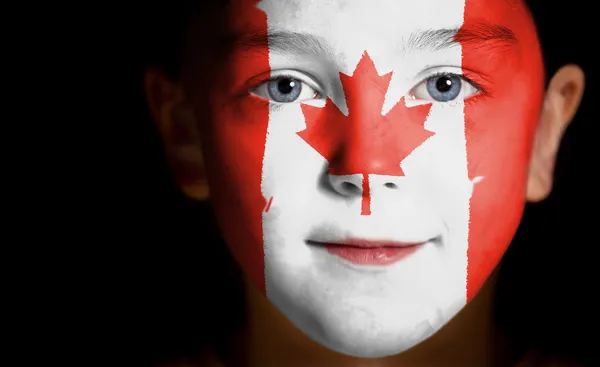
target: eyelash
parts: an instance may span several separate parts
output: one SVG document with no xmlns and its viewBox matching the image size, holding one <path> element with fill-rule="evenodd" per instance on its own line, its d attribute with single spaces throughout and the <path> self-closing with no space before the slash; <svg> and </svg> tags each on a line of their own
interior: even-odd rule
<svg viewBox="0 0 600 367">
<path fill-rule="evenodd" d="M 443 76 L 450 76 L 457 77 L 473 85 L 478 91 L 478 93 L 464 100 L 464 103 L 468 103 L 473 102 L 489 94 L 487 88 L 483 87 L 481 83 L 474 81 L 473 78 L 469 77 L 465 74 L 460 74 L 444 71 L 439 71 L 425 77 L 419 82 L 415 86 L 419 85 L 423 83 L 432 78 Z"/>
<path fill-rule="evenodd" d="M 286 78 L 298 80 L 310 86 L 316 92 L 319 97 L 321 97 L 325 94 L 321 91 L 321 88 L 316 86 L 315 83 L 308 82 L 305 80 L 292 73 L 287 73 L 283 72 L 283 73 L 277 75 L 277 76 L 269 78 L 255 85 L 257 86 L 267 82 L 270 82 L 282 79 L 282 78 Z M 303 73 L 301 74 L 305 74 L 307 73 Z"/>
<path fill-rule="evenodd" d="M 427 76 L 418 82 L 415 86 L 425 82 L 429 79 L 442 76 L 455 76 L 471 84 L 478 89 L 478 93 L 466 99 L 464 103 L 472 103 L 489 94 L 487 88 L 483 87 L 481 83 L 474 81 L 474 77 L 468 77 L 465 73 L 461 74 L 453 73 L 445 71 L 439 71 Z M 276 76 L 265 79 L 255 84 L 251 89 L 257 88 L 261 84 L 274 81 L 285 78 L 295 79 L 307 84 L 316 91 L 317 97 L 320 98 L 324 95 L 320 88 L 315 86 L 315 83 L 310 83 L 304 80 L 293 73 L 282 72 L 282 73 Z M 477 74 L 473 73 L 471 74 L 475 75 Z"/>
</svg>

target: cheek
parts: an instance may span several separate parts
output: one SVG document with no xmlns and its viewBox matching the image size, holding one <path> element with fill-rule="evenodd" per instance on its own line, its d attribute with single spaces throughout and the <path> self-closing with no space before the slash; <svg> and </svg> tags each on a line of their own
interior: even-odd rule
<svg viewBox="0 0 600 367">
<path fill-rule="evenodd" d="M 469 231 L 469 281 L 468 298 L 473 295 L 500 260 L 510 243 L 519 224 L 524 206 L 529 164 L 534 132 L 539 116 L 542 91 L 536 84 L 532 84 L 527 88 L 501 87 L 494 98 L 465 107 L 465 115 L 468 167 L 470 178 L 482 177 L 481 181 L 475 184 L 470 204 L 471 221 Z"/>
<path fill-rule="evenodd" d="M 209 145 L 211 156 L 213 184 L 217 194 L 223 190 L 235 192 L 235 196 L 245 197 L 247 192 L 255 189 L 256 179 L 260 181 L 260 177 L 269 115 L 268 106 L 260 101 L 254 101 L 246 97 L 241 103 L 234 106 L 230 105 L 213 115 Z"/>
<path fill-rule="evenodd" d="M 490 219 L 490 229 L 500 227 L 500 223 L 510 228 L 514 227 L 518 222 L 524 201 L 528 166 L 532 139 L 529 126 L 534 123 L 526 117 L 513 109 L 513 113 L 497 114 L 504 109 L 474 108 L 466 108 L 466 125 L 483 123 L 487 125 L 484 130 L 466 128 L 467 145 L 468 167 L 471 178 L 482 177 L 481 181 L 476 184 L 473 193 L 474 198 L 471 202 L 471 215 L 474 220 Z"/>
<path fill-rule="evenodd" d="M 240 264 L 249 280 L 257 286 L 260 291 L 264 292 L 264 257 L 262 227 L 262 215 L 267 203 L 261 192 L 261 175 L 269 115 L 268 104 L 254 99 L 232 95 L 234 90 L 239 95 L 245 80 L 269 71 L 268 50 L 264 49 L 242 57 L 234 53 L 223 67 L 222 72 L 215 80 L 220 81 L 219 91 L 210 97 L 211 117 L 205 126 L 204 143 L 206 166 L 211 192 L 211 198 L 220 229 L 234 259 Z M 239 27 L 266 31 L 266 14 L 256 7 L 256 1 L 246 0 L 236 0 L 232 11 L 230 24 L 233 30 Z"/>
<path fill-rule="evenodd" d="M 476 23 L 482 20 L 505 25 L 515 33 L 519 45 L 495 54 L 480 48 L 467 46 L 463 48 L 463 67 L 483 71 L 491 81 L 489 95 L 465 106 L 465 131 L 467 144 L 468 169 L 470 178 L 483 177 L 481 181 L 475 184 L 470 202 L 467 298 L 473 297 L 499 262 L 513 238 L 520 221 L 525 201 L 527 175 L 534 133 L 539 117 L 543 95 L 544 69 L 534 23 L 524 7 L 520 5 L 506 7 L 504 2 L 492 0 L 472 1 L 466 0 L 464 24 Z"/>
<path fill-rule="evenodd" d="M 264 291 L 264 259 L 262 241 L 262 213 L 265 209 L 266 201 L 261 192 L 261 174 L 269 112 L 267 104 L 247 101 L 232 108 L 221 109 L 214 114 L 205 142 L 206 164 L 211 193 L 211 198 L 221 232 L 234 258 L 240 264 L 251 281 Z"/>
</svg>

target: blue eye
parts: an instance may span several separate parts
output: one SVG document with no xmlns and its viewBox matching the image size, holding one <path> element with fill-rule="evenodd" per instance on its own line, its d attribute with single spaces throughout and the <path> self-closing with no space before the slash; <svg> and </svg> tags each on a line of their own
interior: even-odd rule
<svg viewBox="0 0 600 367">
<path fill-rule="evenodd" d="M 309 85 L 301 80 L 290 76 L 280 76 L 262 83 L 257 87 L 249 92 L 264 99 L 278 103 L 285 104 L 310 100 L 319 97 L 319 93 Z"/>
<path fill-rule="evenodd" d="M 450 73 L 445 73 L 443 74 L 435 75 L 428 78 L 415 87 L 413 89 L 410 93 L 411 99 L 422 100 L 427 100 L 439 102 L 448 102 L 460 98 L 464 99 L 469 97 L 474 94 L 478 93 L 479 91 L 474 85 L 459 75 Z"/>
<path fill-rule="evenodd" d="M 442 102 L 450 101 L 455 99 L 459 95 L 461 91 L 461 79 L 454 75 L 440 75 L 427 79 L 427 90 L 434 100 Z"/>
<path fill-rule="evenodd" d="M 287 103 L 295 101 L 301 93 L 302 89 L 302 82 L 291 78 L 284 77 L 279 79 L 278 79 L 267 82 L 267 88 L 269 96 L 275 101 L 282 103 Z"/>
</svg>

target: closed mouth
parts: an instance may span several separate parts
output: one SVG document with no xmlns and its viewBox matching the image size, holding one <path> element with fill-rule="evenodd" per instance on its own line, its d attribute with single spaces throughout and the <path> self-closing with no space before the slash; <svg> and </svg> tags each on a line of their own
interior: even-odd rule
<svg viewBox="0 0 600 367">
<path fill-rule="evenodd" d="M 346 239 L 338 241 L 329 241 L 325 242 L 315 241 L 306 241 L 307 245 L 325 248 L 329 254 L 336 256 L 357 265 L 368 265 L 383 266 L 390 265 L 399 261 L 414 253 L 427 242 L 407 242 L 385 241 L 358 239 Z"/>
</svg>

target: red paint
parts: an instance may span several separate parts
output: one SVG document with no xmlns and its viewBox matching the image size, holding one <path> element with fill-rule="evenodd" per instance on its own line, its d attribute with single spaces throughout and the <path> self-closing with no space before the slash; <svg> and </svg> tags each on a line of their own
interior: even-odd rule
<svg viewBox="0 0 600 367">
<path fill-rule="evenodd" d="M 219 72 L 216 85 L 210 97 L 212 108 L 211 124 L 203 124 L 204 146 L 206 150 L 205 157 L 219 157 L 206 160 L 211 186 L 211 196 L 217 216 L 222 234 L 235 260 L 240 264 L 249 280 L 264 293 L 265 289 L 262 215 L 267 203 L 261 192 L 261 177 L 269 113 L 268 103 L 252 98 L 239 98 L 246 90 L 240 86 L 252 78 L 270 71 L 268 47 L 251 52 L 234 50 L 227 62 Z M 256 7 L 258 0 L 235 0 L 230 8 L 229 21 L 230 31 L 234 33 L 257 32 L 267 32 L 267 15 Z"/>
<path fill-rule="evenodd" d="M 481 98 L 465 101 L 465 114 L 468 168 L 470 179 L 483 175 L 483 180 L 475 185 L 470 204 L 470 219 L 468 256 L 467 299 L 472 299 L 496 266 L 506 250 L 519 224 L 525 202 L 527 173 L 534 132 L 538 121 L 543 95 L 543 65 L 535 28 L 532 19 L 521 2 L 510 2 L 494 0 L 466 0 L 463 28 L 476 26 L 481 20 L 504 26 L 512 30 L 518 39 L 518 46 L 497 51 L 465 42 L 462 46 L 464 74 L 475 72 L 485 76 L 488 95 Z"/>
<path fill-rule="evenodd" d="M 329 253 L 342 258 L 352 263 L 359 265 L 371 265 L 384 266 L 393 264 L 403 259 L 412 254 L 420 248 L 423 243 L 398 243 L 360 240 L 346 240 L 341 243 L 325 243 L 321 245 L 326 247 Z"/>
<path fill-rule="evenodd" d="M 385 115 L 381 114 L 386 92 L 388 88 L 392 73 L 379 76 L 369 55 L 365 52 L 352 76 L 340 73 L 348 110 L 348 116 L 344 115 L 330 99 L 327 99 L 324 109 L 304 104 L 302 108 L 306 122 L 306 129 L 297 134 L 330 163 L 328 173 L 333 175 L 370 174 L 397 176 L 405 175 L 399 164 L 416 148 L 435 133 L 424 130 L 424 124 L 431 108 L 430 104 L 407 108 L 403 98 Z M 370 215 L 370 194 L 363 191 L 362 206 L 362 215 Z"/>
<path fill-rule="evenodd" d="M 484 176 L 484 180 L 476 184 L 470 204 L 471 217 L 468 256 L 467 298 L 471 299 L 500 260 L 519 223 L 524 203 L 527 171 L 531 146 L 542 99 L 543 87 L 543 64 L 533 21 L 521 5 L 495 0 L 466 0 L 465 28 L 484 20 L 510 27 L 517 35 L 520 45 L 517 49 L 495 52 L 469 44 L 462 45 L 464 74 L 479 73 L 484 77 L 489 94 L 465 104 L 465 112 L 468 168 L 470 177 Z M 249 279 L 265 292 L 262 214 L 268 204 L 261 192 L 262 165 L 269 114 L 268 103 L 255 98 L 239 98 L 245 91 L 241 86 L 256 75 L 267 75 L 270 71 L 268 47 L 256 52 L 234 52 L 220 71 L 218 89 L 211 89 L 211 123 L 202 125 L 205 157 L 220 157 L 206 160 L 208 177 L 211 182 L 211 194 L 222 234 L 234 257 L 241 265 Z M 391 75 L 378 76 L 367 54 L 351 77 L 340 74 L 350 114 L 346 118 L 329 99 L 324 109 L 302 105 L 308 128 L 298 134 L 330 163 L 330 174 L 379 174 L 402 176 L 400 162 L 432 134 L 422 128 L 429 111 L 429 105 L 406 108 L 402 99 L 385 117 L 380 113 Z M 267 15 L 256 7 L 258 0 L 235 0 L 232 5 L 229 24 L 232 32 L 267 32 Z M 199 96 L 197 102 L 202 105 L 207 96 Z M 365 194 L 364 204 L 370 196 Z"/>
<path fill-rule="evenodd" d="M 362 185 L 362 196 L 361 211 L 361 215 L 369 215 L 371 214 L 370 203 L 370 191 L 368 174 L 363 174 Z"/>
<path fill-rule="evenodd" d="M 273 196 L 271 196 L 264 211 L 265 211 L 266 214 L 269 210 L 271 206 L 273 200 Z"/>
</svg>

